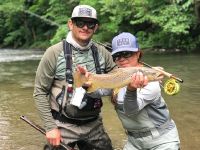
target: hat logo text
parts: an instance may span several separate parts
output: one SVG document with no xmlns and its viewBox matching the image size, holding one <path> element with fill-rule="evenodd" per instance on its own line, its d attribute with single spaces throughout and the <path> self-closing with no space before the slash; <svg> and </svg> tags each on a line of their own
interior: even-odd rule
<svg viewBox="0 0 200 150">
<path fill-rule="evenodd" d="M 123 46 L 130 45 L 130 43 L 129 38 L 121 38 L 123 39 L 118 39 L 117 42 L 117 46 Z"/>
<path fill-rule="evenodd" d="M 79 8 L 79 12 L 78 15 L 81 16 L 92 16 L 92 10 L 88 8 Z"/>
</svg>

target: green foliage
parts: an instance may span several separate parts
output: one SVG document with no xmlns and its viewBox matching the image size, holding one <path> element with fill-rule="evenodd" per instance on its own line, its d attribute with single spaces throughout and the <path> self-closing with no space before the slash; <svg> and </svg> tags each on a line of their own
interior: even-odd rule
<svg viewBox="0 0 200 150">
<path fill-rule="evenodd" d="M 4 44 L 7 45 L 12 45 L 10 44 L 14 45 L 14 49 L 15 48 L 23 45 L 22 44 L 23 39 L 21 39 L 23 34 L 25 33 L 23 29 L 24 28 L 21 28 L 12 32 L 10 32 L 8 33 L 6 38 L 4 40 Z"/>
<path fill-rule="evenodd" d="M 66 37 L 67 32 L 67 25 L 66 27 L 67 20 L 71 17 L 71 13 L 74 7 L 79 4 L 85 4 L 93 6 L 98 11 L 98 18 L 100 22 L 100 26 L 94 37 L 95 40 L 102 42 L 110 42 L 115 35 L 121 32 L 130 32 L 137 36 L 140 44 L 141 48 L 153 48 L 180 49 L 189 52 L 200 47 L 200 28 L 199 21 L 195 14 L 194 6 L 197 2 L 192 0 L 128 0 L 130 1 L 122 0 L 100 0 L 96 1 L 88 0 L 34 0 L 34 4 L 24 5 L 24 0 L 13 1 L 9 0 L 5 0 L 0 3 L 0 46 L 19 47 L 37 47 L 44 48 L 61 40 Z"/>
<path fill-rule="evenodd" d="M 44 43 L 48 43 L 50 42 L 45 42 L 50 40 L 55 31 L 55 26 L 50 29 L 49 25 L 46 21 L 44 22 L 42 16 L 41 18 L 34 15 L 34 13 L 28 13 L 30 11 L 27 9 L 32 9 L 33 12 L 35 11 L 40 14 L 41 12 L 39 8 L 46 8 L 42 7 L 42 3 L 46 7 L 47 1 L 43 0 L 39 0 L 39 3 L 37 8 L 36 6 L 34 11 L 34 7 L 30 6 L 28 7 L 24 6 L 24 1 L 21 0 L 19 1 L 12 2 L 8 0 L 4 0 L 6 1 L 0 7 L 1 16 L 5 17 L 4 21 L 0 21 L 1 26 L 5 27 L 3 28 L 5 29 L 0 30 L 0 34 L 5 36 L 0 39 L 2 44 L 0 45 L 5 47 L 9 46 L 11 46 L 15 48 L 20 47 L 31 47 L 36 46 L 40 47 L 38 43 L 42 43 L 41 40 Z M 47 46 L 46 44 L 45 47 Z"/>
<path fill-rule="evenodd" d="M 61 40 L 66 38 L 66 35 L 68 31 L 67 32 L 67 27 L 64 23 L 64 25 L 62 25 L 58 28 L 56 33 L 52 39 L 51 40 L 51 44 L 54 44 L 60 41 L 61 41 Z"/>
<path fill-rule="evenodd" d="M 6 18 L 3 12 L 1 10 L 0 12 L 0 43 L 3 43 L 4 38 L 6 37 L 7 31 L 7 29 L 6 31 L 4 27 Z"/>
<path fill-rule="evenodd" d="M 48 18 L 52 18 L 51 19 L 56 21 L 57 23 L 62 24 L 66 23 L 66 22 L 70 16 L 73 9 L 78 3 L 77 0 L 73 1 L 59 0 L 50 0 L 49 3 L 50 7 L 47 10 L 47 12 L 45 16 Z"/>
</svg>

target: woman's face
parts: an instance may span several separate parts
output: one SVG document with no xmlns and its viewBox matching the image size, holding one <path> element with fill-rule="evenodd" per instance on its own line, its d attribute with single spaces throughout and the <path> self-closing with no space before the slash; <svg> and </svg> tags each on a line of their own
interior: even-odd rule
<svg viewBox="0 0 200 150">
<path fill-rule="evenodd" d="M 130 52 L 126 54 L 125 51 L 123 55 L 123 52 L 119 52 L 117 56 L 115 58 L 115 55 L 113 55 L 115 63 L 116 63 L 118 67 L 122 68 L 127 67 L 134 67 L 139 66 L 139 62 L 138 62 L 140 55 L 140 51 L 136 52 L 134 52 L 130 53 Z"/>
</svg>

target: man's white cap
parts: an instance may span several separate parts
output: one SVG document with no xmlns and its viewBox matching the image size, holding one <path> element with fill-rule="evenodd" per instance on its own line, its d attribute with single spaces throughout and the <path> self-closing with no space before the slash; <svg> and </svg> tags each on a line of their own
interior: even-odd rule
<svg viewBox="0 0 200 150">
<path fill-rule="evenodd" d="M 80 5 L 76 6 L 73 10 L 72 14 L 71 19 L 76 18 L 91 18 L 97 21 L 98 22 L 97 18 L 97 14 L 95 9 L 92 7 L 88 5 Z"/>
</svg>

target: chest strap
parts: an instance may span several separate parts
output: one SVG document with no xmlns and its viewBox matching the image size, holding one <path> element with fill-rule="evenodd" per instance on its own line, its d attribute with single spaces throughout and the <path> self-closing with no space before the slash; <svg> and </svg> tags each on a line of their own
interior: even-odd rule
<svg viewBox="0 0 200 150">
<path fill-rule="evenodd" d="M 67 41 L 66 43 L 66 40 L 63 40 L 64 58 L 65 56 L 66 64 L 66 73 L 65 71 L 66 78 L 66 82 L 68 82 L 68 84 L 73 84 L 72 68 L 72 56 L 71 43 L 70 45 Z"/>
</svg>

